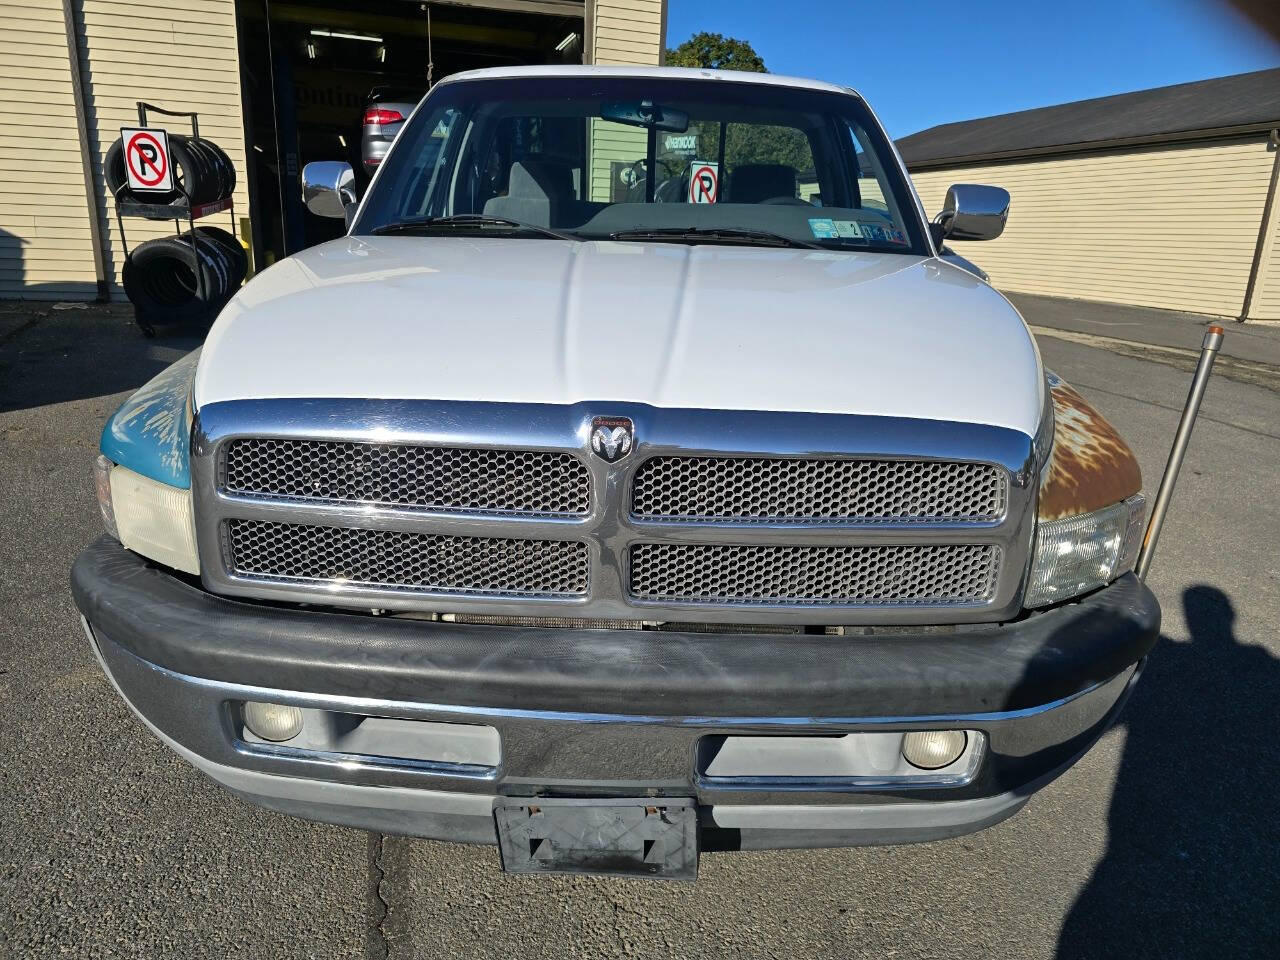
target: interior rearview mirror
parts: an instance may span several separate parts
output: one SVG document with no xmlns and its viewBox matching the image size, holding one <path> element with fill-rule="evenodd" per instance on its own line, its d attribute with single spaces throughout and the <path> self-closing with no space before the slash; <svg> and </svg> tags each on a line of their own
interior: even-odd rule
<svg viewBox="0 0 1280 960">
<path fill-rule="evenodd" d="M 673 132 L 686 132 L 689 122 L 689 116 L 687 112 L 660 105 L 648 100 L 643 101 L 615 102 L 601 104 L 601 118 L 629 125 Z"/>
<path fill-rule="evenodd" d="M 948 190 L 941 210 L 934 219 L 933 230 L 935 242 L 940 243 L 945 239 L 961 241 L 972 240 L 990 240 L 1000 236 L 1005 227 L 1009 213 L 1010 197 L 1009 192 L 997 186 L 974 184 L 954 184 Z"/>
<path fill-rule="evenodd" d="M 338 161 L 314 161 L 305 165 L 302 174 L 302 189 L 304 202 L 308 210 L 319 216 L 334 218 L 345 218 L 348 214 L 348 207 L 359 202 L 355 189 L 354 173 L 349 163 Z"/>
</svg>

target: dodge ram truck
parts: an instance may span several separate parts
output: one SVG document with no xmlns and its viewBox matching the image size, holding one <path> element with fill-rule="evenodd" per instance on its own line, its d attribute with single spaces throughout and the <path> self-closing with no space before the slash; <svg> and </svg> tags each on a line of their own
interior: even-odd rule
<svg viewBox="0 0 1280 960">
<path fill-rule="evenodd" d="M 361 198 L 346 163 L 314 162 L 302 174 L 308 208 L 346 221 L 345 236 L 281 260 L 252 279 L 221 312 L 202 347 L 141 388 L 105 424 L 94 476 L 106 531 L 76 559 L 71 582 L 90 645 L 121 697 L 165 745 L 236 795 L 281 812 L 381 832 L 499 845 L 504 869 L 693 878 L 703 850 L 903 843 L 955 836 L 1001 822 L 1084 754 L 1118 714 L 1159 631 L 1159 605 L 1132 571 L 1146 513 L 1139 468 L 1130 448 L 1086 399 L 1046 369 L 1020 313 L 985 281 L 942 257 L 942 243 L 994 239 L 1006 224 L 1010 196 L 997 187 L 957 183 L 930 221 L 891 141 L 858 93 L 826 83 L 767 75 L 658 68 L 532 67 L 464 72 L 437 83 L 413 113 Z"/>
</svg>

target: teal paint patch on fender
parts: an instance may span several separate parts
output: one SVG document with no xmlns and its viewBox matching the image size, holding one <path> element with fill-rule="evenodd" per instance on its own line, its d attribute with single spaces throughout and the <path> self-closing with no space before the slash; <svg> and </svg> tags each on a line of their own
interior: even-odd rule
<svg viewBox="0 0 1280 960">
<path fill-rule="evenodd" d="M 190 415 L 188 404 L 192 383 L 200 353 L 197 349 L 161 372 L 129 398 L 105 424 L 99 445 L 102 454 L 114 462 L 158 482 L 185 489 L 190 489 L 189 451 L 190 447 Z"/>
</svg>

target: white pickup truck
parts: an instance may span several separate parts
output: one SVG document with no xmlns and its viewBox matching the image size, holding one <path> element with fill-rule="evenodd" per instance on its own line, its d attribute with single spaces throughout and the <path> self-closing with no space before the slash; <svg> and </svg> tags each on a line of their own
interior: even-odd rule
<svg viewBox="0 0 1280 960">
<path fill-rule="evenodd" d="M 716 71 L 553 67 L 476 71 L 438 82 L 410 119 L 361 200 L 344 163 L 309 164 L 303 190 L 313 212 L 348 218 L 347 236 L 283 260 L 250 281 L 221 313 L 203 348 L 140 390 L 104 428 L 96 484 L 107 531 L 76 560 L 71 581 L 91 645 L 121 695 L 165 744 L 234 793 L 279 811 L 384 832 L 500 845 L 505 869 L 694 877 L 700 850 L 909 842 L 964 834 L 1004 819 L 1082 755 L 1115 718 L 1158 632 L 1159 606 L 1132 571 L 1145 509 L 1138 466 L 1125 443 L 1081 396 L 1045 369 L 1019 312 L 983 281 L 939 256 L 943 240 L 988 240 L 1003 230 L 1009 195 L 995 187 L 956 185 L 931 224 L 895 150 L 865 102 L 854 91 L 814 81 Z"/>
</svg>

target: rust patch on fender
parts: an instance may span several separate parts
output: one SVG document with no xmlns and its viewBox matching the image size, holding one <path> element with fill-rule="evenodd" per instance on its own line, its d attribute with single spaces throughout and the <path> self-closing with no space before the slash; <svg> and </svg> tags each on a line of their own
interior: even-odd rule
<svg viewBox="0 0 1280 960">
<path fill-rule="evenodd" d="M 1041 477 L 1038 518 L 1043 521 L 1090 512 L 1121 501 L 1140 491 L 1142 485 L 1140 467 L 1131 450 L 1112 425 L 1075 390 L 1050 371 L 1047 375 L 1050 388 L 1055 418 L 1055 430 L 1051 455 Z"/>
</svg>

